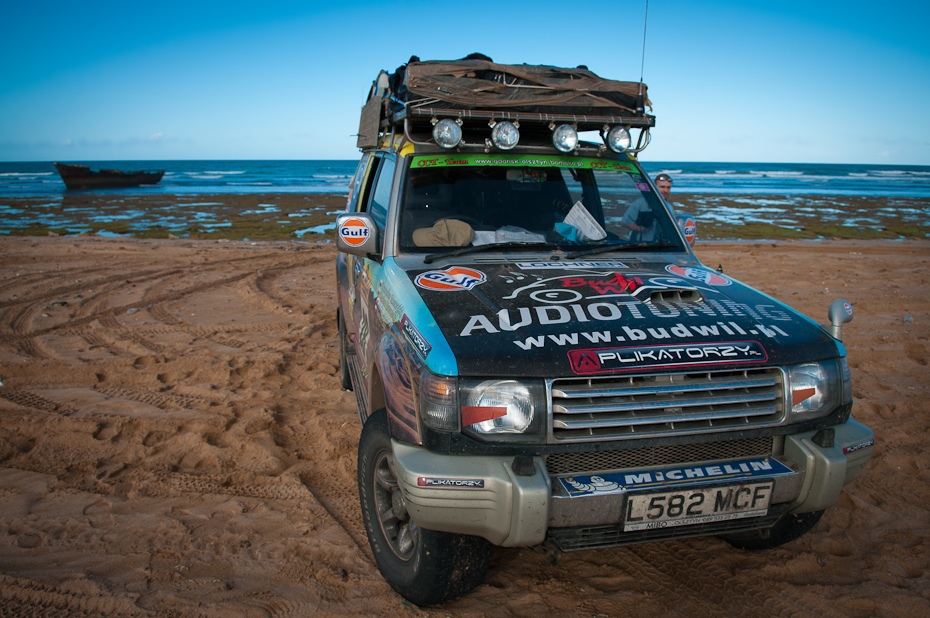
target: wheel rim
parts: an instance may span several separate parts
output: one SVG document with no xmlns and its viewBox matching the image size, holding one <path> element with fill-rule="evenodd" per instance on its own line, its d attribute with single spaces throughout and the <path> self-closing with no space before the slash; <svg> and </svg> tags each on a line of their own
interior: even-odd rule
<svg viewBox="0 0 930 618">
<path fill-rule="evenodd" d="M 379 524 L 384 537 L 397 557 L 406 561 L 413 557 L 418 537 L 418 530 L 416 525 L 410 518 L 406 508 L 406 502 L 390 465 L 390 458 L 388 453 L 384 452 L 378 455 L 374 468 L 373 483 L 373 494 Z"/>
</svg>

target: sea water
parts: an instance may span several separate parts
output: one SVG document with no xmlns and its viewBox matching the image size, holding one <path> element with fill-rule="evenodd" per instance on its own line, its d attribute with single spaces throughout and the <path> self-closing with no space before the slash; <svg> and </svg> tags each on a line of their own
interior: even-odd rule
<svg viewBox="0 0 930 618">
<path fill-rule="evenodd" d="M 900 197 L 930 199 L 930 166 L 859 164 L 674 162 L 645 161 L 641 163 L 651 176 L 664 171 L 673 178 L 673 193 L 754 196 L 761 200 L 768 196 Z M 200 160 L 196 161 L 104 161 L 82 162 L 94 168 L 113 168 L 127 171 L 165 169 L 165 176 L 156 186 L 116 190 L 123 194 L 176 194 L 345 193 L 356 166 L 357 160 L 285 160 L 219 161 Z M 0 162 L 0 197 L 52 197 L 61 195 L 66 189 L 51 162 Z"/>
<path fill-rule="evenodd" d="M 349 182 L 357 164 L 357 160 L 274 161 L 270 160 L 235 161 L 231 160 L 163 161 L 67 161 L 88 165 L 94 170 L 108 168 L 126 171 L 147 170 L 165 170 L 165 175 L 157 185 L 150 186 L 92 191 L 96 193 L 118 193 L 122 195 L 197 194 L 321 193 L 330 194 L 346 193 Z M 66 189 L 52 162 L 0 162 L 0 197 L 59 197 Z"/>
<path fill-rule="evenodd" d="M 659 162 L 642 161 L 651 177 L 663 171 L 674 179 L 671 201 L 675 209 L 695 216 L 705 225 L 743 225 L 759 222 L 797 230 L 808 228 L 812 223 L 884 230 L 890 221 L 917 231 L 918 236 L 930 237 L 930 166 L 770 163 Z M 42 217 L 56 214 L 53 207 L 64 204 L 69 193 L 87 193 L 114 196 L 203 195 L 246 194 L 346 194 L 357 160 L 293 160 L 203 161 L 106 161 L 84 162 L 94 169 L 113 168 L 127 171 L 165 169 L 165 175 L 158 185 L 137 188 L 67 192 L 52 162 L 0 162 L 0 234 L 8 234 L 12 228 L 34 225 L 56 226 Z M 12 201 L 5 203 L 3 198 L 39 198 L 52 210 L 33 209 L 28 213 L 19 212 Z M 299 234 L 325 233 L 334 226 L 334 212 L 330 222 Z M 131 207 L 121 214 L 132 219 Z"/>
</svg>

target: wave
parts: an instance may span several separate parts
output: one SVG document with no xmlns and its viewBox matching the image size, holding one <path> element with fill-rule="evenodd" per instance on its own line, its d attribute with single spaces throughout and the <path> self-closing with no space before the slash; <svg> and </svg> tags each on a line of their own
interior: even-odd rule
<svg viewBox="0 0 930 618">
<path fill-rule="evenodd" d="M 230 176 L 236 176 L 247 173 L 244 171 L 214 171 L 204 170 L 202 171 L 189 171 L 181 172 L 186 176 L 193 179 L 221 179 Z"/>
<path fill-rule="evenodd" d="M 750 170 L 749 173 L 753 175 L 758 175 L 772 177 L 793 177 L 802 176 L 806 173 L 802 171 L 784 170 L 770 170 L 766 171 Z"/>
<path fill-rule="evenodd" d="M 926 171 L 910 170 L 869 170 L 868 174 L 883 177 L 891 177 L 895 178 L 906 177 L 925 177 L 930 176 L 930 172 Z"/>
</svg>

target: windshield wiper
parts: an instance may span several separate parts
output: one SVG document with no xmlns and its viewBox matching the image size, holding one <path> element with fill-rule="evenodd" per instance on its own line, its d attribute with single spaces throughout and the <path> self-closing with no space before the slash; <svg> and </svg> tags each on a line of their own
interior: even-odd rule
<svg viewBox="0 0 930 618">
<path fill-rule="evenodd" d="M 459 248 L 444 252 L 429 254 L 424 257 L 424 263 L 429 263 L 438 260 L 464 255 L 499 249 L 521 249 L 532 248 L 553 250 L 562 248 L 558 245 L 549 243 L 531 242 L 503 242 L 478 245 L 472 245 Z"/>
<path fill-rule="evenodd" d="M 573 259 L 580 257 L 615 251 L 624 251 L 638 249 L 673 249 L 678 248 L 678 245 L 665 243 L 666 244 L 658 244 L 647 242 L 640 242 L 628 244 L 611 244 L 592 247 L 571 252 L 565 255 L 566 259 Z"/>
</svg>

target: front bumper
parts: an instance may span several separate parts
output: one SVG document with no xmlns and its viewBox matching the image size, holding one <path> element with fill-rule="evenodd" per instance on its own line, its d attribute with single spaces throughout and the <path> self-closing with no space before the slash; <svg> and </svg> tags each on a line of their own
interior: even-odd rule
<svg viewBox="0 0 930 618">
<path fill-rule="evenodd" d="M 532 469 L 515 472 L 513 456 L 474 456 L 438 454 L 419 447 L 394 441 L 394 471 L 406 499 L 408 514 L 424 529 L 479 536 L 497 545 L 512 547 L 536 545 L 544 541 L 551 530 L 620 527 L 629 495 L 642 488 L 621 485 L 608 492 L 570 495 L 561 479 L 548 473 L 543 458 L 534 456 Z M 783 465 L 778 474 L 753 476 L 753 481 L 771 480 L 774 484 L 769 516 L 743 520 L 738 525 L 745 529 L 768 527 L 783 513 L 800 513 L 825 509 L 837 501 L 843 485 L 853 480 L 867 464 L 874 448 L 874 433 L 867 427 L 851 419 L 834 427 L 831 441 L 813 431 L 785 437 L 783 454 L 772 458 Z M 612 545 L 651 540 L 650 534 L 614 533 L 610 535 Z M 675 483 L 674 488 L 688 489 L 721 483 L 720 478 L 702 478 Z M 684 526 L 678 536 L 712 534 L 723 530 L 714 527 Z M 642 475 L 649 470 L 630 470 L 621 472 Z M 704 466 L 728 462 L 699 462 Z M 660 531 L 654 538 L 663 538 Z"/>
</svg>

